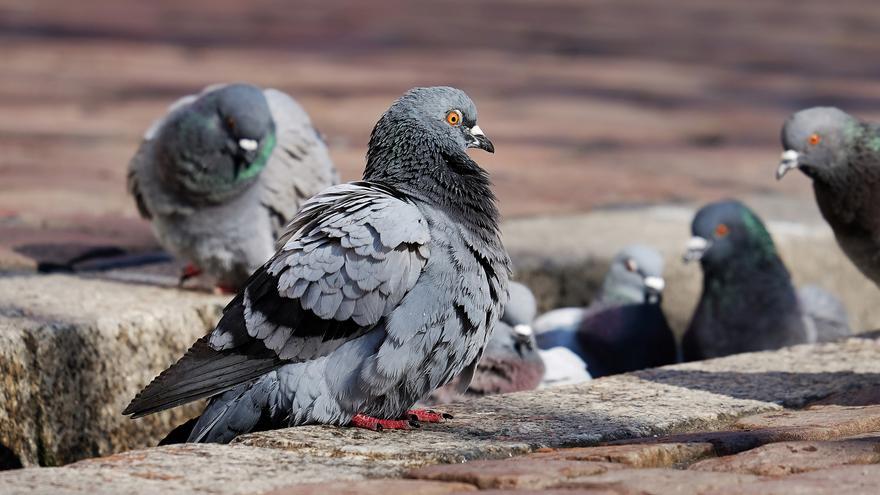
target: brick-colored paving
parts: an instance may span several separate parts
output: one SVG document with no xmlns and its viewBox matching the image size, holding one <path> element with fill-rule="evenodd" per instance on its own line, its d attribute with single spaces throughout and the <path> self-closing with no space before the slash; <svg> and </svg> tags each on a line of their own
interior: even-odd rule
<svg viewBox="0 0 880 495">
<path fill-rule="evenodd" d="M 839 104 L 865 117 L 880 117 L 880 86 L 875 65 L 880 13 L 871 0 L 787 2 L 725 2 L 628 0 L 616 2 L 559 0 L 406 2 L 400 0 L 279 2 L 98 0 L 89 2 L 0 0 L 0 37 L 4 65 L 0 77 L 0 194 L 0 246 L 26 251 L 57 244 L 153 245 L 150 235 L 125 192 L 125 166 L 145 128 L 177 97 L 218 81 L 245 80 L 286 89 L 303 103 L 327 138 L 345 180 L 359 176 L 368 135 L 380 112 L 403 90 L 416 85 L 451 84 L 467 89 L 479 104 L 482 126 L 497 144 L 497 155 L 478 158 L 492 173 L 506 216 L 583 211 L 600 205 L 710 199 L 754 193 L 811 196 L 808 182 L 799 177 L 777 183 L 771 178 L 779 152 L 778 135 L 782 119 L 795 108 L 815 104 Z"/>
</svg>

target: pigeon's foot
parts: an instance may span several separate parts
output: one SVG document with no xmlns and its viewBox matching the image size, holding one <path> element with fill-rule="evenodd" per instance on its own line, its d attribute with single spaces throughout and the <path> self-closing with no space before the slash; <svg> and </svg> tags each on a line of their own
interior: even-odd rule
<svg viewBox="0 0 880 495">
<path fill-rule="evenodd" d="M 412 420 L 429 423 L 441 423 L 448 419 L 454 419 L 451 414 L 431 410 L 421 409 L 412 409 L 407 411 L 407 416 Z"/>
<path fill-rule="evenodd" d="M 198 276 L 203 273 L 201 269 L 193 264 L 190 263 L 183 267 L 179 280 L 180 286 L 186 281 L 190 279 Z"/>
<path fill-rule="evenodd" d="M 385 429 L 398 429 L 407 430 L 420 427 L 418 421 L 408 420 L 394 420 L 380 419 L 362 414 L 357 414 L 352 419 L 350 424 L 356 427 L 377 431 L 381 431 Z"/>
</svg>

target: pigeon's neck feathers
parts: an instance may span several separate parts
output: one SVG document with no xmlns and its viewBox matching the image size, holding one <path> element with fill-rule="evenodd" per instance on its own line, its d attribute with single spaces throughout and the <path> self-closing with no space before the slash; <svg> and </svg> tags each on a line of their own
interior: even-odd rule
<svg viewBox="0 0 880 495">
<path fill-rule="evenodd" d="M 383 132 L 381 120 L 371 138 L 363 180 L 383 183 L 416 199 L 438 207 L 452 216 L 455 220 L 480 230 L 498 231 L 499 214 L 488 174 L 462 150 L 458 152 L 445 152 L 440 144 L 433 140 L 416 126 L 405 122 L 396 122 L 396 132 Z"/>
</svg>

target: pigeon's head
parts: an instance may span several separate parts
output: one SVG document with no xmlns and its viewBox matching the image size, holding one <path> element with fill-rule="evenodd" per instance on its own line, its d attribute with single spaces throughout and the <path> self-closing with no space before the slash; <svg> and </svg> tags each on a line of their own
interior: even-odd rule
<svg viewBox="0 0 880 495">
<path fill-rule="evenodd" d="M 261 89 L 251 85 L 231 84 L 204 92 L 192 103 L 176 109 L 161 128 L 157 141 L 162 178 L 168 184 L 191 196 L 217 200 L 223 200 L 243 190 L 245 186 L 253 182 L 266 165 L 275 145 L 275 127 L 269 107 Z"/>
<path fill-rule="evenodd" d="M 708 270 L 724 267 L 738 260 L 753 258 L 758 259 L 776 259 L 777 255 L 773 240 L 758 216 L 741 202 L 734 200 L 728 200 L 708 204 L 698 211 L 692 223 L 692 237 L 688 242 L 683 261 L 687 262 L 699 260 L 704 268 Z"/>
<path fill-rule="evenodd" d="M 537 306 L 535 298 L 530 289 L 521 283 L 515 282 L 510 282 L 509 287 L 509 298 L 503 314 L 500 319 L 513 327 L 522 325 L 527 326 L 531 324 L 535 318 L 537 311 Z"/>
<path fill-rule="evenodd" d="M 435 156 L 444 158 L 446 163 L 476 165 L 466 157 L 466 150 L 474 147 L 494 153 L 494 146 L 477 124 L 477 110 L 472 100 L 461 90 L 450 87 L 413 88 L 393 103 L 376 124 L 371 136 L 365 178 L 385 177 L 403 172 L 400 168 L 407 168 L 406 175 L 418 174 L 412 167 L 436 166 Z M 466 173 L 474 170 L 457 170 Z"/>
<path fill-rule="evenodd" d="M 624 248 L 614 258 L 604 280 L 600 294 L 601 301 L 606 303 L 623 304 L 660 303 L 665 285 L 663 277 L 664 260 L 661 254 L 653 248 L 642 245 L 634 244 Z"/>
<path fill-rule="evenodd" d="M 786 120 L 781 133 L 782 144 L 784 149 L 776 173 L 777 179 L 781 179 L 788 171 L 797 168 L 813 179 L 824 177 L 838 167 L 845 166 L 847 162 L 847 150 L 852 139 L 859 131 L 858 120 L 835 107 L 813 107 L 795 113 Z"/>
</svg>

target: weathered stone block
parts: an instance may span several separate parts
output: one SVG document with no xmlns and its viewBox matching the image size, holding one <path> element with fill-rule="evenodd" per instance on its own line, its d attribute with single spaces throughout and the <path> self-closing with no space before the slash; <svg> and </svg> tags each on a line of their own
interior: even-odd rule
<svg viewBox="0 0 880 495">
<path fill-rule="evenodd" d="M 226 298 L 186 292 L 64 276 L 17 276 L 0 278 L 0 398 L 0 443 L 12 449 L 25 465 L 58 465 L 84 458 L 153 445 L 176 424 L 190 416 L 196 409 L 192 406 L 134 421 L 120 415 L 121 411 L 139 389 L 180 356 L 191 343 L 211 328 Z"/>
</svg>

